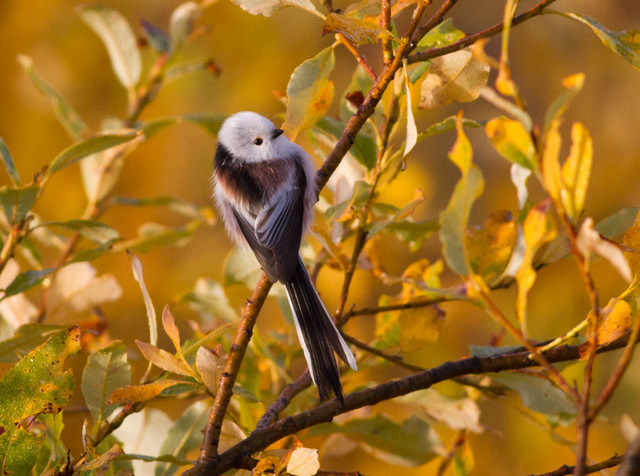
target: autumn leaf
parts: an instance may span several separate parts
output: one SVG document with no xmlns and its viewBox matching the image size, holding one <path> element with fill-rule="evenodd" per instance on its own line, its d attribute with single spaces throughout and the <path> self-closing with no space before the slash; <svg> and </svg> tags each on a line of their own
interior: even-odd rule
<svg viewBox="0 0 640 476">
<path fill-rule="evenodd" d="M 367 21 L 334 13 L 330 13 L 326 18 L 322 30 L 322 34 L 332 33 L 341 33 L 352 44 L 356 46 L 375 43 L 378 39 L 394 39 L 393 34 L 389 31 L 372 22 Z"/>
</svg>

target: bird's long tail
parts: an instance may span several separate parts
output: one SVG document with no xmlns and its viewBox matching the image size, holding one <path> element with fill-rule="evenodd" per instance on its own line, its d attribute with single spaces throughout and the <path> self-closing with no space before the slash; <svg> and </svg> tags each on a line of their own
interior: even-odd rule
<svg viewBox="0 0 640 476">
<path fill-rule="evenodd" d="M 298 256 L 298 262 L 291 281 L 285 285 L 292 310 L 298 336 L 301 345 L 314 383 L 318 388 L 319 396 L 322 401 L 328 399 L 332 390 L 339 400 L 343 401 L 343 396 L 338 366 L 333 351 L 353 370 L 357 370 L 354 356 L 334 324 L 316 291 L 301 258 Z"/>
</svg>

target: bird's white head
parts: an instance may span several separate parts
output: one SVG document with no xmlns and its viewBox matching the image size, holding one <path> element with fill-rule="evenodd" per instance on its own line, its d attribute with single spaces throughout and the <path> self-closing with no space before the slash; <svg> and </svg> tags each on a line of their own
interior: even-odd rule
<svg viewBox="0 0 640 476">
<path fill-rule="evenodd" d="M 254 112 L 245 111 L 234 114 L 225 120 L 218 134 L 219 143 L 237 160 L 248 162 L 257 162 L 270 159 L 291 157 L 299 153 L 299 147 L 282 135 L 283 131 L 275 126 L 270 120 Z"/>
</svg>

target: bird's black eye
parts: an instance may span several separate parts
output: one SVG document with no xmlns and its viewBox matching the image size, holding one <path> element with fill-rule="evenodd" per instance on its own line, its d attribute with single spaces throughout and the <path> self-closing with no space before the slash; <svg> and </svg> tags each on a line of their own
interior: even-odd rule
<svg viewBox="0 0 640 476">
<path fill-rule="evenodd" d="M 259 137 L 255 139 L 254 140 L 254 144 L 259 146 L 262 145 L 263 141 L 263 139 Z"/>
</svg>

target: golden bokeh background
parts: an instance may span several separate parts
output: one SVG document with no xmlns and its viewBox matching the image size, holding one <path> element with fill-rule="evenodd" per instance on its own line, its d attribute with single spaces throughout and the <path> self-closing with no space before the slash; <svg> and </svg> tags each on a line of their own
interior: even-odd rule
<svg viewBox="0 0 640 476">
<path fill-rule="evenodd" d="M 547 106 L 561 91 L 561 78 L 584 71 L 587 83 L 568 111 L 562 131 L 567 151 L 571 122 L 584 122 L 594 140 L 594 165 L 585 212 L 597 221 L 624 207 L 639 206 L 640 150 L 640 72 L 605 48 L 588 28 L 555 15 L 545 15 L 513 29 L 510 50 L 513 74 L 535 122 L 541 123 Z M 85 2 L 70 0 L 0 0 L 0 135 L 8 145 L 23 180 L 32 176 L 72 142 L 52 113 L 49 101 L 37 90 L 15 58 L 19 53 L 32 57 L 37 71 L 72 104 L 94 132 L 100 130 L 104 117 L 125 115 L 126 93 L 113 74 L 106 51 L 97 36 L 81 21 L 74 9 Z M 182 59 L 212 58 L 222 69 L 219 77 L 200 72 L 168 84 L 142 115 L 142 119 L 193 112 L 231 113 L 251 109 L 280 121 L 284 110 L 280 97 L 294 68 L 334 41 L 321 35 L 322 20 L 289 7 L 270 18 L 251 16 L 227 0 L 211 1 L 199 23 L 212 28 L 180 52 Z M 130 197 L 174 195 L 201 206 L 210 205 L 210 181 L 216 139 L 191 123 L 172 126 L 138 148 L 123 172 L 115 194 Z M 490 429 L 470 438 L 477 475 L 512 475 L 549 471 L 575 459 L 566 447 L 553 443 L 543 428 L 523 415 L 517 404 L 483 399 L 481 422 Z M 141 255 L 147 286 L 158 311 L 178 295 L 191 289 L 200 275 L 222 281 L 223 262 L 231 246 L 221 225 L 200 228 L 185 247 L 160 247 Z M 566 260 L 541 271 L 530 299 L 531 335 L 543 339 L 562 334 L 582 320 L 589 306 L 576 269 Z M 419 208 L 418 219 L 433 218 L 445 207 L 459 174 L 446 157 L 455 135 L 446 134 L 423 141 L 411 154 L 408 169 L 387 194 L 389 200 L 402 204 L 412 198 L 417 187 L 423 191 L 427 200 Z M 485 345 L 498 329 L 486 315 L 468 305 L 446 304 L 447 320 L 440 340 L 424 352 L 406 356 L 409 361 L 427 368 L 466 355 L 470 344 Z M 143 301 L 124 252 L 104 256 L 92 264 L 102 273 L 113 273 L 124 290 L 122 300 L 104 305 L 112 337 L 122 339 L 134 350 L 133 338 L 148 339 Z M 601 420 L 594 425 L 589 455 L 595 462 L 625 450 L 619 429 L 620 417 L 627 412 L 640 425 L 638 362 L 636 358 Z M 479 224 L 490 212 L 502 208 L 518 208 L 507 163 L 495 153 L 481 130 L 468 130 L 477 160 L 487 180 L 485 192 L 474 209 L 472 220 Z M 34 210 L 46 221 L 78 218 L 86 205 L 78 166 L 72 166 L 55 175 Z M 558 9 L 587 14 L 614 31 L 640 27 L 640 5 L 635 1 L 566 0 L 553 5 Z M 176 226 L 182 220 L 166 209 L 112 209 L 102 218 L 126 239 L 134 237 L 139 226 L 150 221 Z M 102 3 L 118 9 L 136 27 L 141 17 L 166 30 L 170 15 L 181 1 L 106 0 Z M 466 0 L 450 11 L 456 27 L 470 34 L 500 20 L 504 3 Z M 438 239 L 431 239 L 414 255 L 389 237 L 382 256 L 390 271 L 399 274 L 412 261 L 421 257 L 440 258 Z M 467 118 L 488 119 L 501 113 L 480 100 L 468 105 L 453 105 L 439 111 L 415 111 L 419 131 L 462 108 Z M 390 474 L 391 468 L 360 451 L 343 458 L 333 458 L 326 469 L 355 470 L 372 475 Z M 624 284 L 605 262 L 596 262 L 593 270 L 603 303 L 623 290 Z M 380 292 L 396 293 L 377 284 L 363 272 L 358 272 L 354 286 L 358 307 L 375 303 Z M 345 90 L 356 62 L 345 50 L 338 47 L 334 74 L 337 96 Z M 323 270 L 318 285 L 329 308 L 337 302 L 339 274 Z M 596 374 L 603 383 L 619 352 L 600 358 Z M 513 291 L 499 291 L 495 299 L 509 311 L 514 299 Z M 438 464 L 429 464 L 424 467 L 404 470 L 407 475 L 432 475 Z M 235 286 L 231 293 L 234 305 L 241 306 L 249 291 Z M 173 310 L 186 331 L 185 319 L 194 317 L 186 305 Z M 498 55 L 499 39 L 493 38 L 487 48 L 489 54 Z M 79 445 L 79 434 L 66 431 L 70 446 Z M 370 331 L 364 323 L 356 323 L 349 328 L 355 333 Z M 369 46 L 364 53 L 376 64 L 378 50 Z M 574 438 L 574 427 L 559 430 L 565 437 Z M 178 405 L 167 409 L 174 418 L 180 412 Z M 148 51 L 142 55 L 148 68 L 151 56 Z M 346 8 L 348 2 L 335 2 L 336 7 Z M 9 183 L 3 171 L 0 184 Z M 521 9 L 534 3 L 523 0 Z M 282 319 L 273 321 L 284 330 Z"/>
</svg>

